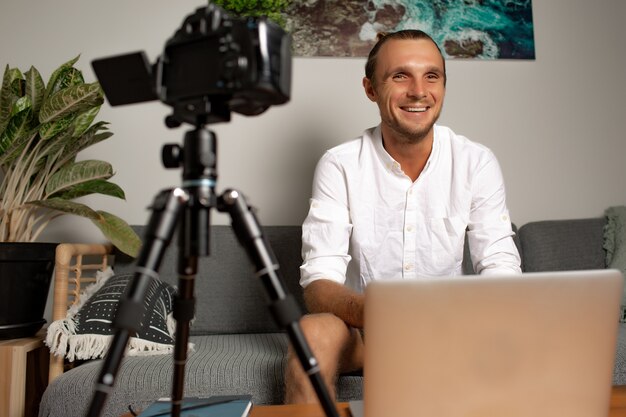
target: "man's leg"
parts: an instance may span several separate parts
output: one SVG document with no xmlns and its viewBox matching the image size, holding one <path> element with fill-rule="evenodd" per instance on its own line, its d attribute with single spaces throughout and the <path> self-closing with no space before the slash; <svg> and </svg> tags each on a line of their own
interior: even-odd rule
<svg viewBox="0 0 626 417">
<path fill-rule="evenodd" d="M 301 321 L 301 327 L 313 354 L 319 363 L 322 377 L 327 387 L 331 398 L 335 398 L 335 386 L 338 374 L 342 372 L 349 372 L 363 368 L 363 341 L 359 331 L 350 327 L 342 320 L 331 313 L 305 315 Z M 285 378 L 285 403 L 316 403 L 318 399 L 308 376 L 304 371 L 297 356 L 290 345 L 288 351 L 287 367 Z"/>
</svg>

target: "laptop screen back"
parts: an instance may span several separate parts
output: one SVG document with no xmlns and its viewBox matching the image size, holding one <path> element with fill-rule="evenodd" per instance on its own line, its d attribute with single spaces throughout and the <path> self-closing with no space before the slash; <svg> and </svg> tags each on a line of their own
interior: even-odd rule
<svg viewBox="0 0 626 417">
<path fill-rule="evenodd" d="M 365 326 L 364 408 L 366 417 L 409 416 L 505 416 L 512 417 L 605 416 L 609 407 L 623 277 L 618 270 L 602 270 L 530 274 L 496 277 L 467 276 L 410 281 L 383 281 L 371 283 L 366 289 Z"/>
</svg>

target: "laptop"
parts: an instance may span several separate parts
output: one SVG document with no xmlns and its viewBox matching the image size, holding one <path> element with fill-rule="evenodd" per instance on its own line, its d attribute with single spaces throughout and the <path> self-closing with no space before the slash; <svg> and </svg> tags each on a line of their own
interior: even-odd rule
<svg viewBox="0 0 626 417">
<path fill-rule="evenodd" d="M 366 288 L 365 321 L 364 401 L 349 404 L 354 417 L 377 417 L 401 416 L 426 417 L 496 416 L 501 417 L 591 417 L 606 416 L 608 412 L 614 364 L 623 278 L 618 270 L 595 270 L 589 271 L 530 273 L 512 276 L 466 276 L 405 281 L 375 281 Z"/>
</svg>

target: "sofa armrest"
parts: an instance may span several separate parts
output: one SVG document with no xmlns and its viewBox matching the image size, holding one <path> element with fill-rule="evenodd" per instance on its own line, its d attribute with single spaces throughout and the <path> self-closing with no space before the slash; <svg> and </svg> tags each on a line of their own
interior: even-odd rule
<svg viewBox="0 0 626 417">
<path fill-rule="evenodd" d="M 83 288 L 96 281 L 96 273 L 107 268 L 109 261 L 109 256 L 114 248 L 109 244 L 75 244 L 63 243 L 58 245 L 56 249 L 52 320 L 55 321 L 65 318 L 68 309 L 79 301 L 80 294 Z M 50 354 L 49 383 L 64 372 L 64 357 Z"/>
</svg>

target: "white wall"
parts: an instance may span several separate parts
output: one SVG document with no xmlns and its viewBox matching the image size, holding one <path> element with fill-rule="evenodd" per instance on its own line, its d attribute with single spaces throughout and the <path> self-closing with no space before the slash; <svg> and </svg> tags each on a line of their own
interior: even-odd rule
<svg viewBox="0 0 626 417">
<path fill-rule="evenodd" d="M 626 204 L 624 181 L 626 177 L 626 138 L 621 125 L 626 115 L 626 61 L 624 45 L 626 38 L 621 27 L 626 16 L 626 3 L 621 0 L 533 0 L 537 60 L 529 61 L 485 61 L 457 60 L 448 62 L 448 91 L 441 123 L 493 149 L 501 163 L 507 184 L 509 209 L 518 226 L 533 220 L 600 216 L 609 205 Z M 231 186 L 242 190 L 259 210 L 260 221 L 265 225 L 300 224 L 306 213 L 314 164 L 326 148 L 359 135 L 363 129 L 378 123 L 377 110 L 361 90 L 364 59 L 294 58 L 292 100 L 286 105 L 273 107 L 256 118 L 234 115 L 232 123 L 213 125 L 219 141 L 219 191 Z M 143 49 L 153 62 L 185 16 L 206 3 L 201 0 L 138 0 L 128 1 L 58 0 L 52 1 L 23 0 L 0 3 L 0 64 L 26 69 L 32 64 L 38 68 L 46 80 L 55 67 L 80 53 L 79 65 L 89 82 L 95 79 L 90 66 L 91 59 Z M 169 130 L 162 123 L 169 109 L 158 102 L 118 107 L 104 107 L 99 118 L 111 122 L 114 138 L 80 154 L 83 159 L 98 158 L 111 161 L 118 174 L 112 179 L 126 189 L 127 202 L 100 197 L 88 200 L 99 208 L 114 212 L 132 223 L 144 223 L 148 215 L 146 208 L 158 190 L 180 184 L 180 171 L 161 168 L 160 151 L 163 143 L 180 142 L 185 129 Z M 100 237 L 91 224 L 67 217 L 56 224 L 48 235 L 70 240 Z M 214 224 L 228 223 L 226 215 L 215 213 Z"/>
</svg>

